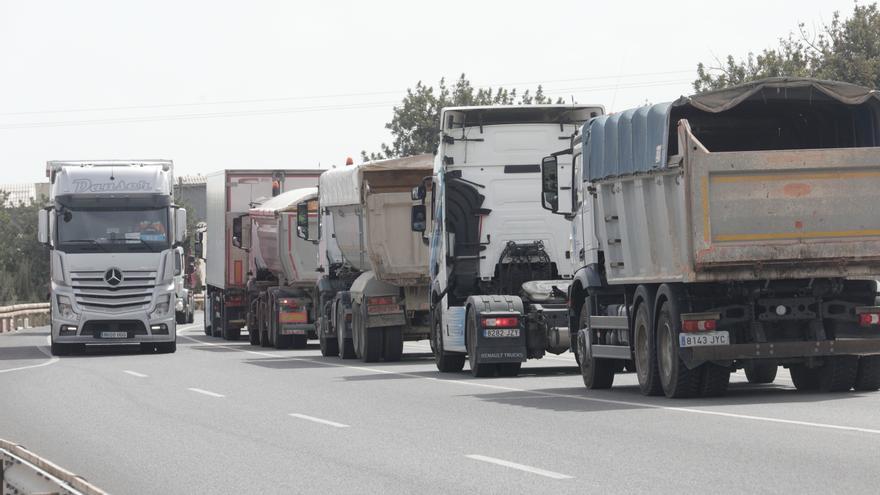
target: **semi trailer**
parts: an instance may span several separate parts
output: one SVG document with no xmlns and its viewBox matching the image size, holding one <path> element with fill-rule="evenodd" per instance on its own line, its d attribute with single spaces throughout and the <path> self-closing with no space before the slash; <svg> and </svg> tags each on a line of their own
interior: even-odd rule
<svg viewBox="0 0 880 495">
<path fill-rule="evenodd" d="M 317 198 L 317 188 L 311 187 L 284 192 L 250 209 L 248 214 L 233 220 L 233 231 L 241 231 L 241 238 L 233 237 L 233 244 L 249 252 L 253 269 L 247 284 L 247 325 L 251 344 L 279 348 L 305 349 L 309 338 L 316 338 L 315 319 L 316 310 L 315 285 L 318 279 L 317 264 L 317 249 L 314 244 L 297 236 L 297 207 L 299 203 Z M 309 222 L 317 228 L 317 211 L 307 212 Z"/>
<path fill-rule="evenodd" d="M 318 199 L 299 204 L 299 234 L 321 246 L 320 266 L 321 277 L 317 284 L 319 316 L 317 329 L 323 356 L 339 355 L 344 359 L 357 357 L 367 362 L 401 360 L 404 341 L 427 339 L 429 333 L 428 272 L 428 239 L 423 232 L 412 232 L 413 187 L 424 189 L 424 181 L 432 175 L 433 159 L 429 154 L 331 168 L 320 177 Z M 310 225 L 312 212 L 320 212 L 321 224 L 317 231 Z"/>
<path fill-rule="evenodd" d="M 429 205 L 433 213 L 430 252 L 431 347 L 440 372 L 462 371 L 466 358 L 474 376 L 516 375 L 527 358 L 542 358 L 546 352 L 560 354 L 572 348 L 566 317 L 566 291 L 573 274 L 568 221 L 542 209 L 536 193 L 541 177 L 541 159 L 566 143 L 584 122 L 605 112 L 600 105 L 527 105 L 448 108 L 442 110 L 440 144 L 435 161 L 431 200 L 419 190 L 412 193 L 424 203 L 413 207 L 413 217 L 417 217 L 417 208 Z M 571 167 L 563 158 L 559 168 Z M 425 229 L 413 222 L 413 229 Z"/>
<path fill-rule="evenodd" d="M 49 246 L 51 280 L 50 309 L 51 351 L 53 355 L 67 354 L 88 345 L 139 344 L 144 351 L 176 352 L 176 328 L 175 321 L 177 248 L 186 236 L 186 211 L 173 204 L 173 163 L 166 160 L 49 161 L 45 172 L 50 181 L 50 205 L 39 213 L 39 241 Z"/>
<path fill-rule="evenodd" d="M 880 307 L 876 306 L 876 275 L 880 270 L 880 218 L 872 209 L 880 199 L 880 98 L 876 91 L 841 83 L 779 77 L 595 118 L 583 126 L 570 147 L 543 160 L 541 201 L 545 208 L 571 221 L 574 250 L 579 265 L 568 291 L 568 327 L 576 329 L 576 347 L 585 386 L 594 389 L 609 388 L 626 361 L 634 360 L 640 388 L 643 394 L 682 397 L 722 395 L 734 370 L 743 368 L 750 383 L 772 383 L 780 366 L 787 367 L 798 391 L 877 390 L 880 386 Z M 563 167 L 560 159 L 574 160 L 574 170 Z"/>
<path fill-rule="evenodd" d="M 246 250 L 233 246 L 233 238 L 241 238 L 241 232 L 234 229 L 233 221 L 245 214 L 254 206 L 283 192 L 299 188 L 316 186 L 321 170 L 315 169 L 288 170 L 234 169 L 208 174 L 206 188 L 207 216 L 205 229 L 197 234 L 198 255 L 204 260 L 206 268 L 206 280 L 204 322 L 204 334 L 221 337 L 227 340 L 238 340 L 247 322 L 247 284 L 249 273 L 253 273 Z"/>
</svg>

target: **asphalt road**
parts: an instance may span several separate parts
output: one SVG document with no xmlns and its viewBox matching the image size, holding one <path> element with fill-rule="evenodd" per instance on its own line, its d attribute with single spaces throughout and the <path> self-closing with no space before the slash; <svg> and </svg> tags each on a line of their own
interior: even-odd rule
<svg viewBox="0 0 880 495">
<path fill-rule="evenodd" d="M 0 335 L 0 438 L 14 441 L 114 493 L 584 493 L 792 493 L 876 493 L 880 484 L 880 393 L 797 394 L 784 370 L 773 386 L 751 386 L 737 374 L 726 398 L 677 401 L 640 396 L 634 374 L 618 375 L 613 391 L 586 391 L 569 355 L 528 363 L 518 378 L 474 379 L 467 373 L 441 375 L 436 371 L 426 342 L 407 344 L 404 362 L 375 364 L 321 357 L 316 343 L 307 350 L 273 350 L 203 336 L 199 325 L 183 327 L 176 355 L 144 355 L 121 350 L 50 359 L 45 328 Z"/>
</svg>

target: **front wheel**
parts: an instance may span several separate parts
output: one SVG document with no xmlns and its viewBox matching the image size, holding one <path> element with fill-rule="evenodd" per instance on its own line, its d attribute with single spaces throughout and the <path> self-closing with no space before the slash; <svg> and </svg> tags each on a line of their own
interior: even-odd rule
<svg viewBox="0 0 880 495">
<path fill-rule="evenodd" d="M 589 297 L 583 304 L 580 312 L 577 339 L 578 356 L 580 356 L 579 365 L 584 384 L 589 389 L 606 389 L 611 388 L 613 383 L 616 369 L 616 364 L 615 360 L 593 358 L 591 354 L 587 339 L 592 337 L 588 325 L 589 317 L 592 313 L 592 308 Z"/>
</svg>

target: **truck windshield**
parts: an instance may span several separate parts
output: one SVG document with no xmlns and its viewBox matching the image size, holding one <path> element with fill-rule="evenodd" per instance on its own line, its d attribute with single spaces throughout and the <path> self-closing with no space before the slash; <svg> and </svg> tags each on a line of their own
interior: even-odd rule
<svg viewBox="0 0 880 495">
<path fill-rule="evenodd" d="M 67 252 L 107 252 L 160 251 L 169 247 L 168 228 L 168 208 L 125 210 L 69 209 L 65 208 L 57 214 L 57 233 L 58 249 Z"/>
</svg>

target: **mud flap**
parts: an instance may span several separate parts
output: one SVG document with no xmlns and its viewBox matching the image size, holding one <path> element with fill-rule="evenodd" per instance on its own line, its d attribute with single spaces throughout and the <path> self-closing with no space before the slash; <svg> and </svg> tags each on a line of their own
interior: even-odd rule
<svg viewBox="0 0 880 495">
<path fill-rule="evenodd" d="M 474 327 L 470 332 L 466 332 L 466 338 L 474 340 L 474 345 L 468 347 L 475 350 L 477 363 L 518 363 L 525 362 L 527 358 L 526 343 L 526 334 L 522 300 L 516 296 L 498 295 L 470 296 L 467 301 L 468 313 L 473 320 L 468 322 L 468 328 Z M 517 317 L 517 326 L 503 325 L 507 328 L 494 328 L 490 325 L 484 325 L 484 320 Z"/>
</svg>

